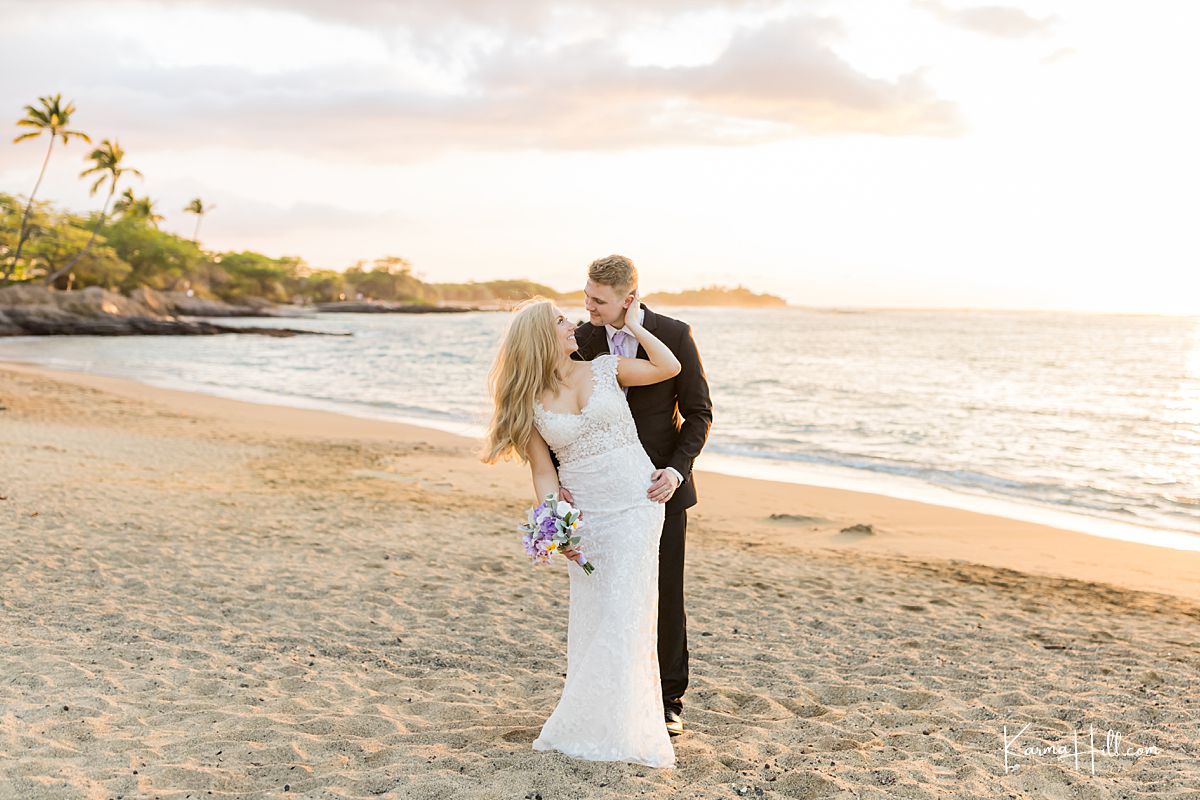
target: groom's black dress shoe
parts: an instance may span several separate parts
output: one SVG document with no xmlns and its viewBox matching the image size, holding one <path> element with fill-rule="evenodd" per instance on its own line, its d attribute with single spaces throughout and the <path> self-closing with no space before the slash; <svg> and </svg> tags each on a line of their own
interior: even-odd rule
<svg viewBox="0 0 1200 800">
<path fill-rule="evenodd" d="M 668 733 L 672 736 L 681 735 L 684 731 L 684 725 L 680 711 L 668 706 L 665 709 L 665 720 Z"/>
</svg>

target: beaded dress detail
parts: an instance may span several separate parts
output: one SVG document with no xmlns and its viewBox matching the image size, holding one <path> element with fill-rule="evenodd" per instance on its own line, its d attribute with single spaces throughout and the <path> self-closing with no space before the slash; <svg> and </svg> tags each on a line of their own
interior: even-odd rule
<svg viewBox="0 0 1200 800">
<path fill-rule="evenodd" d="M 558 459 L 560 484 L 570 490 L 583 518 L 580 549 L 596 569 L 589 577 L 577 563 L 567 560 L 570 588 L 566 678 L 561 698 L 532 745 L 535 750 L 555 750 L 576 758 L 606 761 L 628 761 L 654 767 L 675 767 L 675 754 L 665 725 L 657 647 L 659 545 L 666 507 L 645 496 L 655 468 L 641 443 L 625 396 L 616 378 L 618 356 L 609 354 L 591 360 L 593 391 L 580 414 L 550 412 L 535 400 L 533 422 Z"/>
</svg>

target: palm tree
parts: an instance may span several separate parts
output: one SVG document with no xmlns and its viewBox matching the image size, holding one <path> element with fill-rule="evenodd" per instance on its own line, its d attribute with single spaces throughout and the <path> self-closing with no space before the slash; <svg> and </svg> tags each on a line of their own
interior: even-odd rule
<svg viewBox="0 0 1200 800">
<path fill-rule="evenodd" d="M 137 198 L 131 188 L 126 188 L 120 197 L 113 205 L 113 212 L 121 214 L 123 218 L 138 219 L 146 220 L 156 227 L 158 223 L 164 220 L 163 216 L 156 213 L 154 207 L 154 201 L 147 197 Z"/>
<path fill-rule="evenodd" d="M 127 173 L 143 178 L 139 170 L 121 165 L 125 153 L 117 142 L 104 139 L 99 147 L 95 149 L 87 156 L 93 162 L 92 166 L 80 173 L 80 178 L 96 173 L 101 173 L 88 192 L 93 196 L 105 182 L 109 181 L 109 190 L 103 207 L 84 249 L 65 265 L 49 274 L 46 279 L 46 285 L 52 285 L 57 279 L 71 270 L 74 266 L 90 249 L 107 214 L 109 206 L 121 176 Z"/>
<path fill-rule="evenodd" d="M 113 211 L 114 215 L 118 214 L 124 216 L 133 206 L 137 202 L 132 189 L 127 187 L 113 205 Z"/>
<path fill-rule="evenodd" d="M 60 93 L 52 97 L 48 96 L 39 97 L 42 108 L 36 108 L 32 105 L 25 106 L 26 116 L 15 123 L 20 127 L 28 127 L 34 129 L 21 134 L 13 139 L 13 143 L 37 137 L 49 131 L 49 145 L 37 180 L 26 205 L 20 224 L 16 249 L 11 263 L 5 269 L 3 279 L 6 283 L 19 260 L 28 231 L 27 223 L 36 193 L 44 176 L 56 138 L 61 138 L 65 147 L 72 137 L 77 137 L 90 144 L 90 137 L 84 132 L 66 129 L 75 108 L 70 101 L 63 107 Z"/>
<path fill-rule="evenodd" d="M 131 215 L 137 218 L 144 219 L 157 228 L 159 223 L 163 221 L 165 217 L 157 213 L 154 208 L 154 201 L 147 197 L 138 198 L 134 206 L 131 210 Z"/>
<path fill-rule="evenodd" d="M 196 197 L 182 210 L 188 213 L 192 213 L 197 215 L 197 219 L 193 237 L 193 242 L 198 243 L 198 233 L 200 225 L 204 215 L 216 208 L 214 204 L 205 205 L 200 197 Z"/>
</svg>

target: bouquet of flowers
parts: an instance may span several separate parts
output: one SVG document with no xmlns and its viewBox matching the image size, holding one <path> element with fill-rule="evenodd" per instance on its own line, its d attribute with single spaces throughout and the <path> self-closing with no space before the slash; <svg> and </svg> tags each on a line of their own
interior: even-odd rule
<svg viewBox="0 0 1200 800">
<path fill-rule="evenodd" d="M 535 566 L 549 562 L 551 556 L 566 546 L 574 546 L 580 541 L 580 537 L 571 535 L 582 525 L 580 512 L 569 503 L 563 500 L 556 500 L 554 494 L 548 494 L 544 502 L 528 511 L 528 521 L 517 528 L 524 533 L 523 543 Z M 589 576 L 594 568 L 581 553 L 579 564 Z"/>
</svg>

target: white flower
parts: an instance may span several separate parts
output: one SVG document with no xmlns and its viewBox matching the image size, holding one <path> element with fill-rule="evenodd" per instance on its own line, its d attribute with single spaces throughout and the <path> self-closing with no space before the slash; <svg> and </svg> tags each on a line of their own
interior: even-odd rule
<svg viewBox="0 0 1200 800">
<path fill-rule="evenodd" d="M 560 500 L 557 504 L 555 511 L 557 516 L 564 517 L 570 512 L 574 511 L 573 505 L 564 500 Z"/>
</svg>

